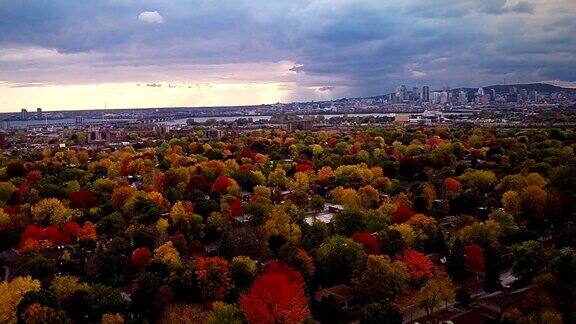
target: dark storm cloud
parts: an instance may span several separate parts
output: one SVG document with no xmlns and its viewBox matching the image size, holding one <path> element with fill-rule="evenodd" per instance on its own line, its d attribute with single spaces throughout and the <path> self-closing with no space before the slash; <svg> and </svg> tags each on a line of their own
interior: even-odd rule
<svg viewBox="0 0 576 324">
<path fill-rule="evenodd" d="M 56 50 L 60 53 L 74 53 L 94 55 L 76 64 L 105 67 L 130 67 L 170 66 L 176 64 L 205 64 L 252 63 L 289 61 L 295 64 L 289 70 L 298 74 L 334 80 L 328 83 L 351 90 L 353 96 L 389 90 L 399 83 L 465 85 L 496 81 L 507 75 L 522 77 L 521 81 L 556 80 L 573 81 L 576 77 L 576 40 L 573 36 L 576 26 L 572 18 L 575 11 L 570 0 L 551 2 L 542 1 L 470 0 L 413 0 L 403 1 L 359 0 L 235 1 L 231 0 L 215 1 L 128 1 L 4 0 L 0 8 L 0 71 L 30 68 L 30 61 L 2 59 L 2 48 L 20 48 L 32 46 Z M 145 12 L 155 13 L 151 23 L 138 18 Z M 34 65 L 48 64 L 67 66 L 67 62 L 43 62 L 41 56 Z M 316 86 L 316 82 L 300 78 L 301 86 Z"/>
</svg>

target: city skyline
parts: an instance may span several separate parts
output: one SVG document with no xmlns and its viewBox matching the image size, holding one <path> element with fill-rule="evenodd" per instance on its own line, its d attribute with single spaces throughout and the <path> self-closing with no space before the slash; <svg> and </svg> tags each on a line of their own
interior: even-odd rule
<svg viewBox="0 0 576 324">
<path fill-rule="evenodd" d="M 377 1 L 271 1 L 223 2 L 215 5 L 205 1 L 145 1 L 115 0 L 87 3 L 25 1 L 7 0 L 0 9 L 0 112 L 15 111 L 21 108 L 55 110 L 103 108 L 106 100 L 109 108 L 242 105 L 371 96 L 393 92 L 398 84 L 430 85 L 431 89 L 450 87 L 478 87 L 490 84 L 548 82 L 564 86 L 574 86 L 576 72 L 575 39 L 571 36 L 576 28 L 571 18 L 576 14 L 576 8 L 567 1 L 470 1 L 447 2 L 414 0 L 397 3 Z"/>
</svg>

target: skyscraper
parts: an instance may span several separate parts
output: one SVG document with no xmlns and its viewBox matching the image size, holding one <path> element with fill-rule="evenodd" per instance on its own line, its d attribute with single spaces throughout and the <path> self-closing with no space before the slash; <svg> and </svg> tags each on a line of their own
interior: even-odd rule
<svg viewBox="0 0 576 324">
<path fill-rule="evenodd" d="M 423 85 L 422 90 L 421 98 L 423 102 L 429 102 L 430 100 L 430 90 L 429 86 L 424 86 Z"/>
<path fill-rule="evenodd" d="M 402 102 L 408 99 L 408 93 L 406 85 L 402 85 L 396 88 L 396 96 L 399 102 Z"/>
</svg>

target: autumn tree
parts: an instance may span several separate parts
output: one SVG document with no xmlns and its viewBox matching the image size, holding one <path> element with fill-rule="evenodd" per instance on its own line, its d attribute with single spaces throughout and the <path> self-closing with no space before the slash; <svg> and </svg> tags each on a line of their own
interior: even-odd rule
<svg viewBox="0 0 576 324">
<path fill-rule="evenodd" d="M 235 289 L 242 291 L 247 289 L 251 284 L 255 278 L 257 274 L 257 268 L 256 264 L 250 257 L 244 256 L 235 256 L 231 261 L 229 265 L 229 269 L 231 280 L 233 284 Z"/>
<path fill-rule="evenodd" d="M 370 255 L 367 259 L 366 264 L 358 277 L 354 278 L 353 283 L 360 297 L 367 302 L 375 302 L 388 303 L 395 299 L 403 290 L 408 280 L 407 269 L 400 261 L 392 261 L 388 256 L 380 256 Z"/>
<path fill-rule="evenodd" d="M 401 255 L 398 258 L 406 267 L 412 281 L 418 283 L 423 281 L 432 277 L 434 269 L 434 265 L 431 260 L 421 253 L 415 250 L 410 249 L 406 251 Z"/>
<path fill-rule="evenodd" d="M 0 322 L 4 323 L 13 324 L 17 323 L 17 307 L 20 302 L 26 293 L 33 291 L 40 291 L 40 282 L 29 277 L 17 277 L 11 281 L 4 281 L 0 283 Z"/>
<path fill-rule="evenodd" d="M 418 293 L 417 300 L 418 305 L 426 310 L 427 315 L 432 319 L 435 309 L 444 303 L 445 307 L 448 308 L 448 302 L 454 300 L 455 296 L 455 286 L 447 275 L 439 273 L 426 282 Z"/>
<path fill-rule="evenodd" d="M 311 316 L 306 296 L 304 290 L 304 282 L 300 274 L 294 270 L 288 267 L 268 266 L 267 271 L 255 281 L 249 291 L 240 297 L 240 304 L 249 323 L 293 323 L 302 322 Z"/>
<path fill-rule="evenodd" d="M 398 207 L 395 211 L 391 213 L 390 218 L 392 222 L 398 224 L 403 223 L 410 219 L 415 213 L 411 208 L 407 207 Z"/>
<path fill-rule="evenodd" d="M 472 244 L 465 248 L 465 258 L 467 266 L 470 271 L 476 273 L 484 271 L 484 250 L 480 246 L 476 244 Z"/>
<path fill-rule="evenodd" d="M 206 324 L 242 324 L 246 322 L 245 316 L 241 309 L 235 305 L 230 304 L 226 304 L 222 302 L 216 302 L 212 304 L 212 310 L 208 316 L 206 320 Z"/>
<path fill-rule="evenodd" d="M 205 258 L 200 258 L 194 263 L 194 267 L 201 284 L 203 300 L 208 301 L 212 301 L 221 300 L 227 293 L 231 286 L 231 282 L 230 273 L 228 267 L 228 262 L 224 259 L 220 257 L 207 257 Z"/>
<path fill-rule="evenodd" d="M 380 245 L 377 239 L 372 234 L 363 232 L 357 232 L 352 235 L 352 239 L 363 246 L 367 254 L 375 255 L 376 254 L 380 254 Z"/>
<path fill-rule="evenodd" d="M 55 198 L 48 198 L 40 201 L 31 208 L 32 215 L 34 220 L 37 224 L 42 224 L 44 225 L 51 224 L 59 226 L 63 226 L 72 216 L 70 210 L 59 200 Z"/>
<path fill-rule="evenodd" d="M 146 247 L 141 247 L 134 250 L 131 256 L 131 261 L 132 265 L 133 265 L 139 269 L 143 269 L 144 268 L 150 264 L 152 258 L 152 254 L 150 250 Z"/>
</svg>

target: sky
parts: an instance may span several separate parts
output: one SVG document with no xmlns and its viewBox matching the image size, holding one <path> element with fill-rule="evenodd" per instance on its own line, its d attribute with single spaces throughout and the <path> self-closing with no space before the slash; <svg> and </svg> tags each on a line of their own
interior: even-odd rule
<svg viewBox="0 0 576 324">
<path fill-rule="evenodd" d="M 547 81 L 573 86 L 576 77 L 576 3 L 572 0 L 247 0 L 0 0 L 0 111 L 17 111 L 22 108 L 51 110 L 108 108 L 241 105 L 328 99 L 386 94 L 400 84 L 415 86 L 429 85 L 433 88 Z"/>
</svg>

